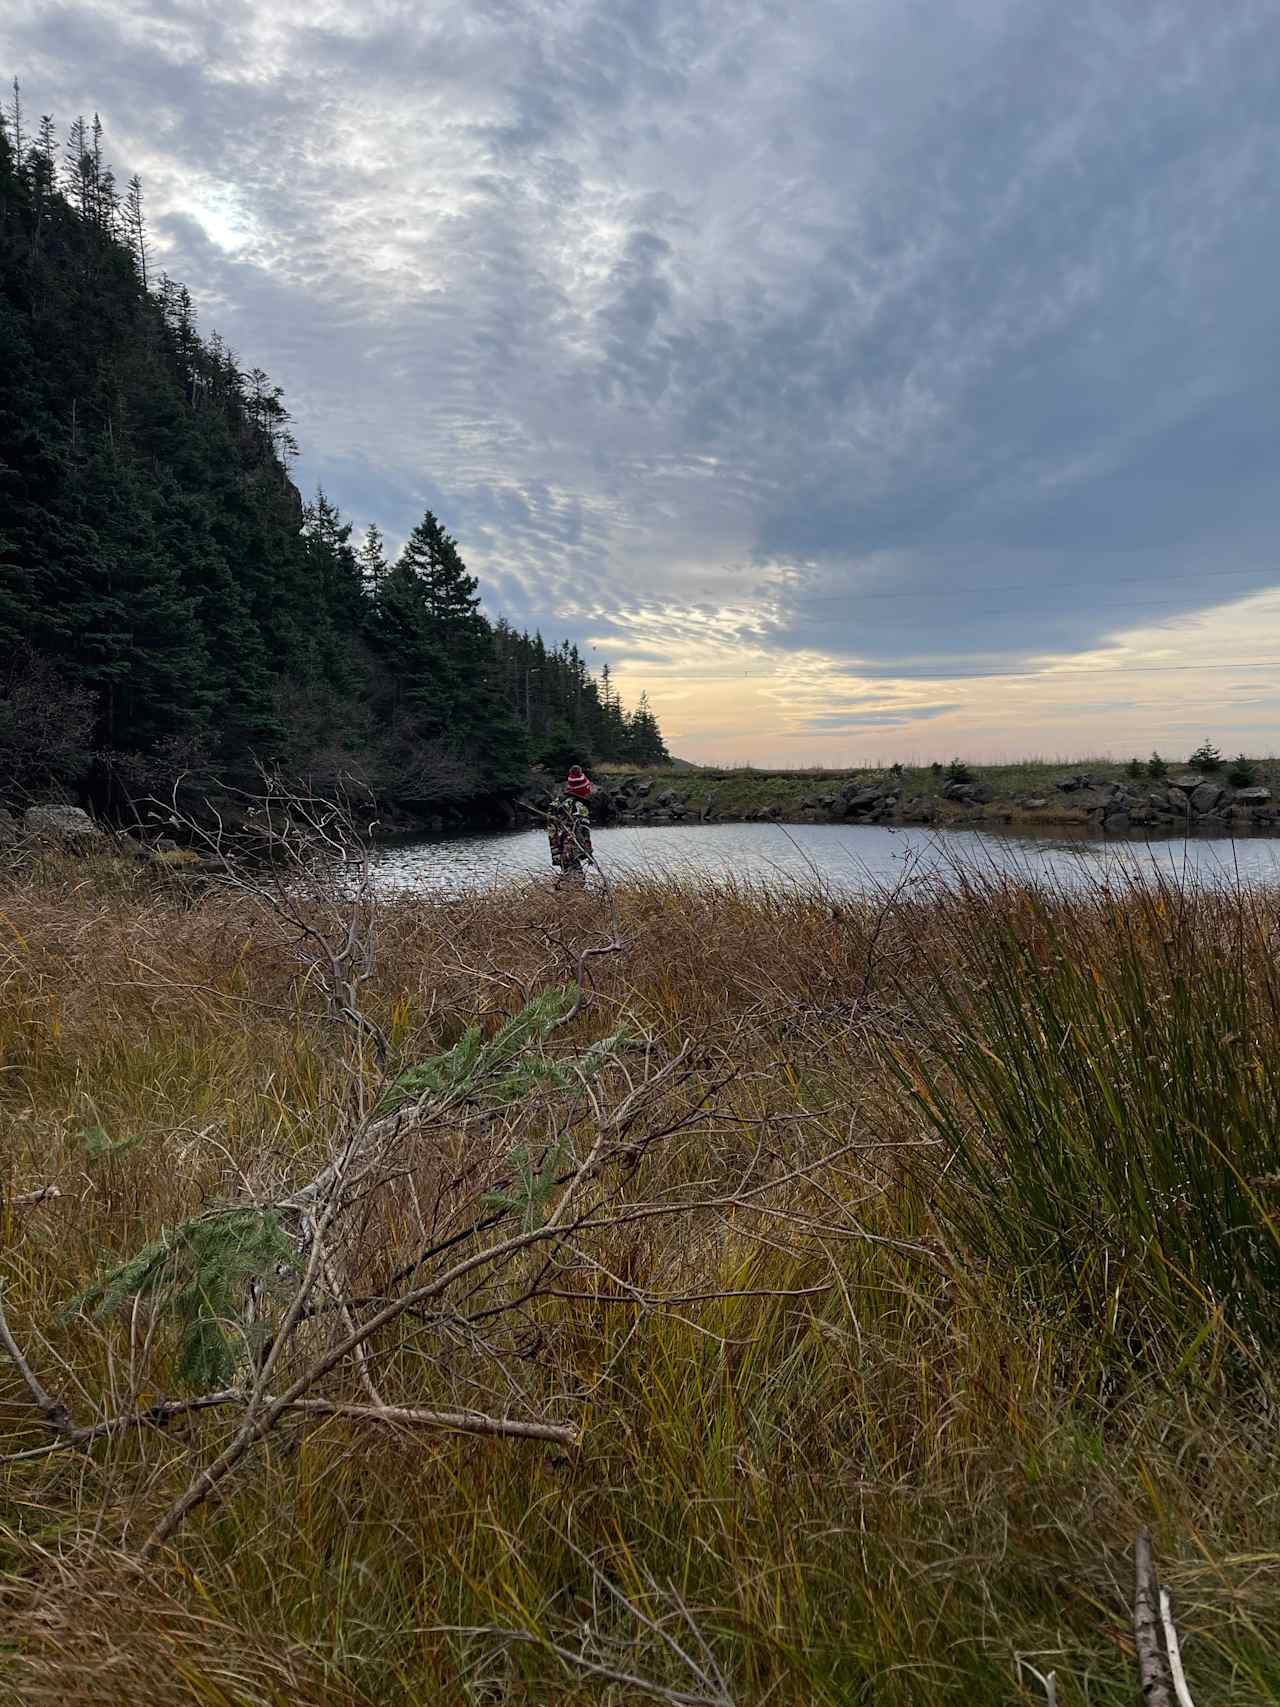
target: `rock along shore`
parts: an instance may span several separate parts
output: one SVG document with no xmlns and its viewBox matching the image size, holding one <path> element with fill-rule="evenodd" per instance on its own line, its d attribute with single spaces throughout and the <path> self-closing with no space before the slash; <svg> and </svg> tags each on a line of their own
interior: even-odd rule
<svg viewBox="0 0 1280 1707">
<path fill-rule="evenodd" d="M 1010 792 L 984 780 L 950 780 L 893 775 L 837 777 L 802 788 L 794 774 L 696 772 L 681 775 L 609 774 L 597 779 L 593 815 L 604 823 L 655 825 L 724 822 L 831 823 L 1078 828 L 1107 834 L 1266 833 L 1280 829 L 1280 804 L 1270 788 L 1259 784 L 1237 787 L 1201 772 L 1176 772 L 1164 778 L 1113 778 L 1081 770 L 1039 779 L 1039 792 Z M 539 790 L 522 802 L 525 817 L 537 820 L 544 802 Z"/>
</svg>

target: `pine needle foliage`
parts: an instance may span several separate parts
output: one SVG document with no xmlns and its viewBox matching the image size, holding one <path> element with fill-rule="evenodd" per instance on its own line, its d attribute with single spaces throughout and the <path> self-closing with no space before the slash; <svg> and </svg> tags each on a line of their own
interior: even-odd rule
<svg viewBox="0 0 1280 1707">
<path fill-rule="evenodd" d="M 136 1133 L 114 1140 L 100 1124 L 82 1130 L 81 1138 L 86 1159 L 96 1161 L 124 1155 L 141 1143 L 143 1135 Z"/>
<path fill-rule="evenodd" d="M 254 1281 L 271 1288 L 281 1268 L 292 1268 L 297 1257 L 276 1211 L 255 1206 L 208 1212 L 172 1228 L 104 1276 L 69 1304 L 68 1314 L 88 1308 L 100 1320 L 137 1299 L 154 1299 L 177 1330 L 177 1371 L 183 1383 L 196 1392 L 230 1382 L 243 1357 L 243 1331 L 228 1332 L 229 1321 L 242 1317 L 246 1288 Z"/>
<path fill-rule="evenodd" d="M 541 1089 L 569 1089 L 583 1078 L 594 1077 L 627 1034 L 620 1031 L 598 1042 L 570 1064 L 545 1054 L 542 1049 L 553 1028 L 569 1013 L 578 994 L 572 986 L 553 986 L 539 993 L 486 1040 L 481 1027 L 470 1025 L 452 1049 L 415 1064 L 399 1076 L 383 1100 L 382 1109 L 389 1112 L 409 1101 L 432 1095 L 448 1095 L 483 1101 L 499 1107 L 514 1103 Z"/>
<path fill-rule="evenodd" d="M 557 1188 L 570 1153 L 567 1139 L 563 1138 L 544 1157 L 540 1166 L 535 1165 L 527 1147 L 521 1146 L 512 1151 L 509 1161 L 513 1177 L 508 1187 L 485 1194 L 481 1200 L 485 1206 L 521 1212 L 523 1231 L 532 1231 L 545 1224 L 547 1204 Z"/>
</svg>

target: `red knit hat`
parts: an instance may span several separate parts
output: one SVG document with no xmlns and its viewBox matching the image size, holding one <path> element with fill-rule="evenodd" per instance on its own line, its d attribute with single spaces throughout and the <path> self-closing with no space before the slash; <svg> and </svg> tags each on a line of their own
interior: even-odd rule
<svg viewBox="0 0 1280 1707">
<path fill-rule="evenodd" d="M 570 769 L 565 784 L 566 792 L 580 799 L 585 799 L 591 797 L 593 791 L 592 784 L 580 767 L 575 766 Z"/>
</svg>

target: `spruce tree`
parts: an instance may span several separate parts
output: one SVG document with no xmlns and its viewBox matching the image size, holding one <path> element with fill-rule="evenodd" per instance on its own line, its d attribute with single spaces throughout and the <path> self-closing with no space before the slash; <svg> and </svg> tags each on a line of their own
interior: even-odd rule
<svg viewBox="0 0 1280 1707">
<path fill-rule="evenodd" d="M 287 466 L 296 447 L 282 391 L 260 367 L 247 372 L 216 336 L 201 337 L 194 300 L 182 284 L 151 276 L 140 179 L 133 178 L 121 207 L 98 118 L 72 124 L 59 173 L 52 116 L 29 137 L 18 89 L 0 118 L 0 654 L 35 658 L 43 679 L 63 682 L 68 703 L 92 713 L 91 743 L 105 754 L 130 753 L 137 775 L 179 741 L 225 774 L 282 756 L 303 775 L 340 763 L 366 769 L 390 795 L 424 786 L 433 800 L 511 794 L 524 785 L 529 747 L 570 746 L 576 758 L 617 757 L 636 734 L 606 680 L 603 699 L 577 648 L 487 623 L 455 539 L 428 513 L 392 567 L 376 527 L 353 549 L 350 526 L 323 492 L 305 507 Z M 651 747 L 657 727 L 646 708 L 640 732 Z"/>
<path fill-rule="evenodd" d="M 376 600 L 379 588 L 388 571 L 383 535 L 375 524 L 369 523 L 364 538 L 356 554 L 360 570 L 362 587 L 367 598 Z"/>
</svg>

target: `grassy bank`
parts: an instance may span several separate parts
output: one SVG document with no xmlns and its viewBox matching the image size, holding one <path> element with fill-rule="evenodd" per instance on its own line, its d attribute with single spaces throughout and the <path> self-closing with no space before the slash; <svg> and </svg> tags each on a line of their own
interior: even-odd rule
<svg viewBox="0 0 1280 1707">
<path fill-rule="evenodd" d="M 967 776 L 990 791 L 991 799 L 980 804 L 946 799 L 944 792 L 949 772 L 941 765 L 888 768 L 782 770 L 708 767 L 645 771 L 642 776 L 652 784 L 648 802 L 672 792 L 687 804 L 690 817 L 743 820 L 770 813 L 785 822 L 825 821 L 828 813 L 822 802 L 836 798 L 848 787 L 878 785 L 893 791 L 905 813 L 943 824 L 987 820 L 1019 826 L 1084 827 L 1099 794 L 1096 789 L 1063 794 L 1056 786 L 1059 779 L 1083 774 L 1099 784 L 1118 784 L 1144 793 L 1164 788 L 1163 778 L 1150 776 L 1145 763 L 1136 777 L 1127 762 L 1092 757 L 1068 761 L 1034 758 L 1016 763 L 966 766 Z M 1280 799 L 1280 760 L 1262 759 L 1249 762 L 1252 779 Z M 600 773 L 607 783 L 639 774 L 618 766 L 604 766 Z M 1170 774 L 1196 768 L 1170 759 Z M 1223 782 L 1233 767 L 1226 761 L 1213 779 Z"/>
<path fill-rule="evenodd" d="M 367 1317 L 418 1261 L 418 1277 L 531 1235 L 538 1240 L 459 1276 L 329 1371 L 322 1391 L 352 1415 L 288 1413 L 139 1568 L 139 1550 L 196 1471 L 232 1440 L 241 1418 L 216 1407 L 7 1464 L 0 1494 L 0 1696 L 29 1703 L 369 1704 L 665 1701 L 810 1704 L 1044 1701 L 1018 1656 L 1055 1675 L 1062 1704 L 1136 1702 L 1130 1619 L 1133 1538 L 1148 1523 L 1178 1614 L 1196 1701 L 1254 1707 L 1280 1696 L 1280 1510 L 1274 1470 L 1280 1319 L 1280 897 L 1163 890 L 1059 898 L 995 884 L 867 902 L 646 885 L 618 893 L 623 950 L 580 961 L 612 932 L 603 901 L 533 889 L 464 901 L 382 903 L 358 1038 L 276 914 L 236 895 L 190 902 L 125 869 L 54 861 L 8 880 L 0 897 L 0 1153 L 7 1322 L 37 1377 L 84 1424 L 181 1395 L 182 1325 L 159 1282 L 65 1309 L 123 1260 L 219 1203 L 254 1204 L 315 1177 L 340 1136 L 430 1083 L 435 1098 L 395 1133 L 382 1197 L 356 1195 L 318 1292 Z M 562 1424 L 579 1445 L 367 1419 L 374 1390 L 383 1404 Z M 595 981 L 589 1007 L 482 1056 L 539 991 L 571 986 L 584 963 Z M 32 1453 L 51 1439 L 24 1381 L 0 1363 L 0 1450 Z M 303 1358 L 341 1332 L 336 1305 L 310 1322 Z M 244 1287 L 216 1303 L 235 1346 Z M 264 1318 L 278 1328 L 291 1278 Z"/>
</svg>

